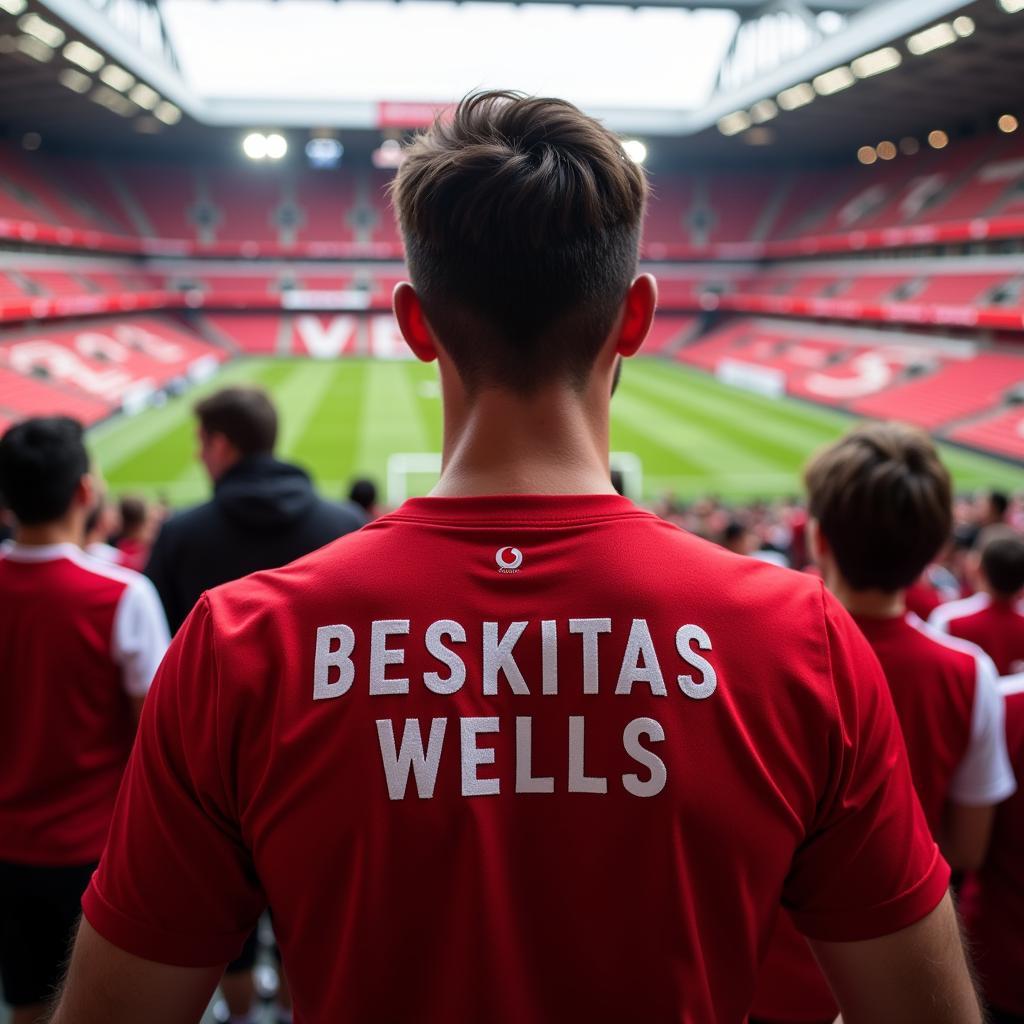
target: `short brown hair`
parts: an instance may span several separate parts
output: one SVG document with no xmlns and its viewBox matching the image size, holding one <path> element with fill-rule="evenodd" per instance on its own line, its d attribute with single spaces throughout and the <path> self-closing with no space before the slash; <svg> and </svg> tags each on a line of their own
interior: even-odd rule
<svg viewBox="0 0 1024 1024">
<path fill-rule="evenodd" d="M 448 119 L 440 119 L 409 146 L 392 188 L 411 277 L 427 317 L 467 387 L 496 386 L 524 393 L 561 379 L 582 388 L 636 272 L 647 186 L 643 171 L 627 157 L 616 135 L 566 101 L 494 90 L 468 95 Z"/>
<path fill-rule="evenodd" d="M 196 403 L 194 410 L 202 428 L 205 432 L 222 434 L 236 447 L 243 456 L 272 453 L 276 442 L 278 424 L 276 410 L 267 393 L 261 389 L 253 387 L 229 387 L 220 390 Z"/>
<path fill-rule="evenodd" d="M 983 531 L 979 541 L 981 552 L 980 570 L 993 592 L 1003 597 L 1011 597 L 1024 588 L 1024 537 L 1008 526 L 992 526 Z"/>
<path fill-rule="evenodd" d="M 913 583 L 950 537 L 952 525 L 952 490 L 950 477 L 929 437 L 920 431 L 894 422 L 861 425 L 813 457 L 805 471 L 810 514 L 816 519 L 846 582 L 856 590 L 876 589 L 892 593 Z"/>
</svg>

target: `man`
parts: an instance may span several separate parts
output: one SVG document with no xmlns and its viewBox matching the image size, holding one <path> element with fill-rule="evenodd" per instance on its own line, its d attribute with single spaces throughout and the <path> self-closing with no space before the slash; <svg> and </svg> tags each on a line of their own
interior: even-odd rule
<svg viewBox="0 0 1024 1024">
<path fill-rule="evenodd" d="M 109 540 L 121 531 L 121 520 L 119 507 L 108 500 L 104 491 L 98 486 L 94 505 L 86 518 L 83 548 L 88 555 L 120 566 L 124 561 L 123 553 L 117 548 L 110 544 Z"/>
<path fill-rule="evenodd" d="M 939 606 L 928 620 L 935 627 L 953 636 L 968 640 L 982 648 L 993 660 L 1002 676 L 1024 672 L 1024 543 L 1024 537 L 1010 528 L 997 526 L 986 529 L 980 537 L 981 556 L 976 568 L 979 590 L 969 597 Z"/>
<path fill-rule="evenodd" d="M 350 486 L 346 503 L 346 507 L 352 510 L 363 523 L 369 522 L 381 515 L 381 510 L 378 504 L 378 496 L 377 487 L 374 481 L 368 478 L 358 478 L 353 480 Z"/>
<path fill-rule="evenodd" d="M 89 892 L 57 1024 L 192 1021 L 263 906 L 271 906 L 299 1021 L 673 1022 L 739 1024 L 749 1008 L 759 958 L 784 893 L 841 993 L 848 1024 L 901 1020 L 970 1024 L 980 1021 L 947 892 L 948 870 L 930 837 L 914 794 L 893 708 L 875 658 L 820 582 L 729 554 L 641 511 L 612 490 L 608 465 L 609 400 L 618 360 L 638 350 L 653 319 L 657 288 L 649 275 L 635 277 L 646 182 L 613 135 L 566 102 L 487 92 L 470 98 L 409 148 L 394 190 L 412 281 L 395 288 L 396 319 L 416 356 L 438 361 L 445 409 L 444 470 L 436 489 L 311 557 L 206 594 L 174 642 L 148 706 L 105 858 Z"/>
<path fill-rule="evenodd" d="M 961 904 L 972 948 L 976 953 L 978 974 L 986 1001 L 989 1005 L 991 1024 L 1021 1024 L 1024 1020 L 1024 987 L 1021 983 L 1021 967 L 1024 962 L 1024 789 L 1019 788 L 1015 795 L 1000 805 L 996 813 L 989 854 L 980 870 L 966 882 L 962 895 Z M 1006 705 L 1006 727 L 1011 760 L 1018 777 L 1024 774 L 1024 673 L 999 681 Z"/>
<path fill-rule="evenodd" d="M 117 791 L 134 735 L 138 711 L 169 640 L 166 622 L 151 583 L 140 575 L 96 560 L 81 552 L 85 522 L 95 503 L 81 426 L 69 418 L 30 419 L 9 428 L 0 440 L 0 490 L 17 520 L 14 539 L 0 547 L 0 778 L 0 968 L 4 997 L 13 1007 L 13 1024 L 35 1022 L 53 994 L 79 912 L 79 901 L 103 848 Z"/>
<path fill-rule="evenodd" d="M 977 647 L 941 635 L 905 609 L 905 593 L 948 538 L 952 522 L 951 480 L 930 439 L 921 432 L 894 423 L 860 426 L 813 458 L 806 470 L 811 550 L 827 586 L 853 616 L 882 664 L 905 737 L 914 783 L 932 833 L 953 868 L 972 869 L 983 863 L 996 806 L 1016 789 L 1006 747 L 1002 702 L 992 661 Z M 806 943 L 789 920 L 783 917 L 763 969 L 751 1019 L 776 1022 L 829 1022 L 836 1015 L 835 1001 Z"/>
<path fill-rule="evenodd" d="M 199 456 L 214 486 L 212 500 L 166 521 L 152 550 L 146 572 L 156 585 L 173 631 L 177 630 L 203 591 L 259 570 L 281 566 L 326 544 L 363 524 L 353 511 L 319 499 L 305 470 L 273 458 L 278 426 L 276 411 L 267 394 L 258 388 L 231 387 L 220 390 L 197 403 Z"/>
</svg>

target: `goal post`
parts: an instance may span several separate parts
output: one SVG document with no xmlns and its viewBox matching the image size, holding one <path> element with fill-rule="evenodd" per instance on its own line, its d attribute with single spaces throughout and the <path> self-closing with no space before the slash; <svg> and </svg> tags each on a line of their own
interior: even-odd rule
<svg viewBox="0 0 1024 1024">
<path fill-rule="evenodd" d="M 440 476 L 442 461 L 440 453 L 395 453 L 388 458 L 386 470 L 386 496 L 388 507 L 395 508 L 412 495 L 425 493 L 435 484 Z M 619 470 L 622 476 L 625 495 L 638 502 L 643 496 L 643 469 L 641 459 L 633 452 L 613 452 L 610 456 L 610 465 L 613 470 Z"/>
</svg>

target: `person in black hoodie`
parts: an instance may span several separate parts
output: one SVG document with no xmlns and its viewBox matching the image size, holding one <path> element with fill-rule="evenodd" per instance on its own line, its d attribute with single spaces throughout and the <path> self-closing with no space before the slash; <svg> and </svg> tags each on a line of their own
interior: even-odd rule
<svg viewBox="0 0 1024 1024">
<path fill-rule="evenodd" d="M 154 545 L 145 571 L 159 592 L 172 632 L 176 632 L 204 590 L 259 570 L 281 566 L 316 549 L 361 526 L 363 521 L 350 509 L 323 500 L 316 494 L 309 476 L 302 468 L 276 459 L 273 453 L 277 435 L 277 413 L 268 395 L 258 388 L 228 387 L 197 402 L 199 455 L 214 485 L 212 500 L 170 518 L 164 525 Z"/>
</svg>

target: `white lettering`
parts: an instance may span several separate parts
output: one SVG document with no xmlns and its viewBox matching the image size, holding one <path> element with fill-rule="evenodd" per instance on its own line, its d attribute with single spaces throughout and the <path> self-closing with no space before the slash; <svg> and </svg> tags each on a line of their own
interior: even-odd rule
<svg viewBox="0 0 1024 1024">
<path fill-rule="evenodd" d="M 595 695 L 599 693 L 598 635 L 611 632 L 611 618 L 569 619 L 569 633 L 583 635 L 583 694 Z"/>
<path fill-rule="evenodd" d="M 498 691 L 498 672 L 503 671 L 514 694 L 521 695 L 529 695 L 529 689 L 513 656 L 514 646 L 528 626 L 528 621 L 512 622 L 499 642 L 498 635 L 498 624 L 494 622 L 483 622 L 483 695 L 488 696 L 496 696 Z"/>
<path fill-rule="evenodd" d="M 677 677 L 678 684 L 685 695 L 694 699 L 706 699 L 715 692 L 717 685 L 717 674 L 712 665 L 704 658 L 694 652 L 689 644 L 696 640 L 700 650 L 712 651 L 712 642 L 706 631 L 694 624 L 688 624 L 680 627 L 676 634 L 676 645 L 678 653 L 688 665 L 700 671 L 703 675 L 703 681 L 699 683 L 695 682 L 694 677 L 688 674 L 682 674 Z"/>
<path fill-rule="evenodd" d="M 635 774 L 623 774 L 622 779 L 623 785 L 627 792 L 638 797 L 653 797 L 664 789 L 667 779 L 667 771 L 664 762 L 656 755 L 640 744 L 640 736 L 646 736 L 655 742 L 665 741 L 664 729 L 656 720 L 649 718 L 639 718 L 630 722 L 624 730 L 623 741 L 626 753 L 650 772 L 650 777 L 645 781 Z"/>
<path fill-rule="evenodd" d="M 585 720 L 583 716 L 569 716 L 569 773 L 568 788 L 569 792 L 606 794 L 607 790 L 607 779 L 603 777 L 589 777 L 585 775 Z"/>
<path fill-rule="evenodd" d="M 424 673 L 424 685 L 434 694 L 449 695 L 458 691 L 466 680 L 466 667 L 461 657 L 442 643 L 442 639 L 446 637 L 457 643 L 463 643 L 467 640 L 465 630 L 461 624 L 453 620 L 440 620 L 431 624 L 425 635 L 425 643 L 427 651 L 450 670 L 448 677 L 444 679 L 436 672 Z"/>
<path fill-rule="evenodd" d="M 557 659 L 557 622 L 553 620 L 542 620 L 541 624 L 542 644 L 542 694 L 547 695 L 554 695 L 558 693 Z"/>
<path fill-rule="evenodd" d="M 313 691 L 313 700 L 325 700 L 342 696 L 350 689 L 354 679 L 355 672 L 351 657 L 355 643 L 354 632 L 348 625 L 339 624 L 318 627 L 317 632 L 315 650 Z M 332 667 L 338 667 L 338 678 L 331 682 L 330 677 Z M 332 650 L 332 641 L 338 641 L 338 646 Z"/>
<path fill-rule="evenodd" d="M 432 721 L 427 749 L 424 753 L 419 722 L 415 719 L 406 719 L 404 728 L 401 748 L 396 752 L 393 724 L 391 720 L 376 720 L 382 759 L 390 800 L 404 799 L 411 770 L 415 778 L 419 799 L 428 799 L 433 796 L 447 719 L 435 717 Z"/>
<path fill-rule="evenodd" d="M 554 789 L 554 777 L 533 777 L 532 772 L 532 719 L 526 716 L 516 718 L 516 776 L 515 793 L 552 793 Z"/>
<path fill-rule="evenodd" d="M 499 732 L 500 725 L 498 717 L 469 717 L 460 719 L 461 731 L 461 764 L 462 796 L 498 795 L 500 788 L 499 778 L 482 779 L 477 776 L 477 766 L 484 764 L 493 764 L 495 760 L 495 748 L 478 748 L 477 743 L 477 736 L 481 733 Z"/>
<path fill-rule="evenodd" d="M 405 662 L 405 649 L 388 649 L 387 638 L 393 635 L 408 635 L 410 628 L 410 619 L 403 620 L 376 620 L 372 622 L 371 636 L 369 692 L 371 696 L 390 695 L 401 695 L 409 693 L 409 678 L 388 679 L 385 674 L 387 665 L 399 665 Z"/>
<path fill-rule="evenodd" d="M 664 680 L 652 639 L 645 619 L 638 618 L 633 620 L 616 687 L 616 694 L 631 694 L 634 682 L 644 682 L 649 683 L 653 696 L 667 696 Z M 643 659 L 643 666 L 639 663 L 641 655 Z"/>
</svg>

